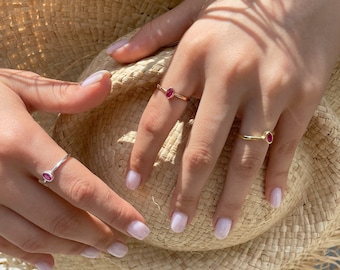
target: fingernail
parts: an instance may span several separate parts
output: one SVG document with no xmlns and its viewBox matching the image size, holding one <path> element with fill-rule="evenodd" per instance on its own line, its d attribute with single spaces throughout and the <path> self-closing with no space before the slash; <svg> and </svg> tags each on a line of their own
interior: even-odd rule
<svg viewBox="0 0 340 270">
<path fill-rule="evenodd" d="M 118 242 L 117 242 L 113 244 L 107 249 L 108 253 L 109 253 L 114 256 L 120 258 L 124 257 L 128 252 L 128 247 L 122 243 Z"/>
<path fill-rule="evenodd" d="M 129 40 L 122 40 L 120 41 L 119 41 L 110 45 L 106 50 L 106 52 L 109 56 L 110 55 L 115 51 L 123 46 L 129 42 Z"/>
<path fill-rule="evenodd" d="M 273 208 L 279 208 L 281 204 L 282 198 L 282 192 L 281 188 L 274 188 L 271 193 L 270 199 L 270 203 Z"/>
<path fill-rule="evenodd" d="M 105 70 L 101 70 L 92 74 L 84 80 L 81 84 L 82 87 L 85 87 L 96 83 L 101 81 L 104 76 L 104 75 L 109 74 L 107 75 L 111 76 L 111 73 L 109 71 Z"/>
<path fill-rule="evenodd" d="M 139 186 L 141 182 L 141 175 L 138 173 L 132 170 L 131 170 L 127 173 L 126 180 L 126 186 L 131 190 L 136 190 Z"/>
<path fill-rule="evenodd" d="M 230 231 L 232 223 L 232 220 L 228 218 L 219 218 L 216 224 L 215 229 L 215 237 L 220 240 L 221 240 L 225 239 L 228 235 Z"/>
<path fill-rule="evenodd" d="M 135 221 L 131 222 L 127 229 L 127 232 L 133 237 L 139 240 L 142 240 L 148 236 L 150 232 L 150 229 L 143 223 L 139 221 Z"/>
<path fill-rule="evenodd" d="M 185 214 L 177 211 L 173 213 L 171 220 L 171 228 L 173 232 L 179 233 L 183 232 L 187 224 L 188 218 L 189 217 Z"/>
<path fill-rule="evenodd" d="M 81 256 L 92 259 L 93 258 L 97 258 L 100 254 L 101 252 L 98 250 L 92 247 L 89 247 L 85 249 L 81 254 Z"/>
<path fill-rule="evenodd" d="M 52 270 L 53 268 L 54 267 L 50 264 L 44 261 L 42 261 L 35 264 L 35 265 L 38 270 Z"/>
</svg>

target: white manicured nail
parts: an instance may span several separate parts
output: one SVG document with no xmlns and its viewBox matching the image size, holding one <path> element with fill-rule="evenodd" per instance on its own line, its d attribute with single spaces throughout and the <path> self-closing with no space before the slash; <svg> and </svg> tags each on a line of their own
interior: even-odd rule
<svg viewBox="0 0 340 270">
<path fill-rule="evenodd" d="M 119 41 L 110 45 L 106 50 L 106 52 L 109 56 L 110 55 L 115 51 L 123 46 L 129 42 L 129 40 L 122 40 L 120 41 Z"/>
<path fill-rule="evenodd" d="M 221 240 L 225 239 L 228 235 L 230 231 L 232 223 L 232 220 L 228 218 L 219 218 L 216 224 L 215 229 L 215 237 L 220 240 Z"/>
<path fill-rule="evenodd" d="M 139 221 L 135 221 L 131 222 L 127 229 L 127 232 L 133 237 L 139 240 L 142 240 L 148 236 L 150 232 L 150 229 L 143 223 Z"/>
<path fill-rule="evenodd" d="M 46 262 L 42 261 L 35 264 L 35 265 L 38 270 L 52 270 L 53 268 L 53 266 Z"/>
<path fill-rule="evenodd" d="M 92 247 L 89 247 L 85 249 L 81 254 L 81 256 L 92 259 L 93 258 L 97 258 L 101 253 L 100 251 Z"/>
<path fill-rule="evenodd" d="M 274 188 L 271 193 L 270 199 L 270 203 L 273 208 L 279 208 L 281 204 L 282 198 L 282 192 L 281 188 Z"/>
<path fill-rule="evenodd" d="M 136 190 L 139 186 L 141 182 L 141 175 L 138 173 L 132 170 L 131 170 L 127 173 L 126 180 L 126 186 L 131 190 Z"/>
<path fill-rule="evenodd" d="M 122 243 L 118 242 L 117 242 L 113 244 L 106 250 L 110 253 L 110 254 L 118 258 L 121 258 L 125 256 L 128 252 L 128 247 Z"/>
<path fill-rule="evenodd" d="M 173 213 L 171 220 L 171 228 L 173 232 L 180 233 L 184 231 L 187 224 L 188 218 L 189 217 L 185 214 L 177 211 Z"/>
<path fill-rule="evenodd" d="M 85 87 L 96 83 L 101 81 L 104 76 L 104 75 L 108 74 L 107 75 L 111 76 L 111 73 L 109 71 L 105 70 L 101 70 L 92 74 L 84 80 L 81 84 L 82 87 Z"/>
</svg>

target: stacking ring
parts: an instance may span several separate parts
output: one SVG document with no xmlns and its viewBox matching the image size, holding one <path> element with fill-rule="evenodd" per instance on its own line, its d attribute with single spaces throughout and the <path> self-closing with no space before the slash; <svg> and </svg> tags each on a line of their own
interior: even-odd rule
<svg viewBox="0 0 340 270">
<path fill-rule="evenodd" d="M 160 84 L 157 84 L 157 89 L 164 93 L 167 99 L 171 99 L 171 98 L 175 97 L 181 100 L 185 101 L 189 100 L 189 98 L 175 92 L 174 90 L 175 89 L 171 87 L 167 89 L 163 88 Z"/>
<path fill-rule="evenodd" d="M 244 140 L 263 140 L 270 145 L 271 144 L 273 143 L 274 139 L 274 134 L 276 134 L 272 131 L 265 131 L 261 136 L 257 136 L 247 135 L 239 134 L 238 137 Z"/>
<path fill-rule="evenodd" d="M 57 162 L 51 170 L 47 170 L 42 173 L 42 179 L 44 183 L 49 183 L 53 181 L 54 179 L 54 172 L 68 159 L 69 155 L 68 153 L 67 155 L 63 157 L 60 161 Z"/>
</svg>

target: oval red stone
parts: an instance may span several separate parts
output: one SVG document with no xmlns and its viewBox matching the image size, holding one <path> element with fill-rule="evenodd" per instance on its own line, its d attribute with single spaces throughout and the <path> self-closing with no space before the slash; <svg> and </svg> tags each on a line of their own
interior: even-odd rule
<svg viewBox="0 0 340 270">
<path fill-rule="evenodd" d="M 169 88 L 168 90 L 167 88 L 166 94 L 165 94 L 168 99 L 172 98 L 174 94 L 174 89 L 173 88 Z"/>
<path fill-rule="evenodd" d="M 269 131 L 266 135 L 266 140 L 268 144 L 271 144 L 273 141 L 273 134 L 270 132 Z"/>
</svg>

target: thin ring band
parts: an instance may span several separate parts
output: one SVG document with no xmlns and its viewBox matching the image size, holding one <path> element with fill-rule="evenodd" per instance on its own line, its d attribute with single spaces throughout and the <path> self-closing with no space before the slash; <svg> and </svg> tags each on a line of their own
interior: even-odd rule
<svg viewBox="0 0 340 270">
<path fill-rule="evenodd" d="M 249 140 L 247 141 L 254 140 L 262 140 L 269 144 L 269 145 L 273 143 L 274 139 L 274 134 L 276 134 L 272 131 L 265 131 L 261 136 L 257 136 L 247 135 L 239 134 L 238 137 L 244 140 Z"/>
<path fill-rule="evenodd" d="M 181 100 L 185 101 L 189 100 L 189 98 L 180 94 L 177 93 L 173 90 L 175 89 L 171 87 L 167 89 L 163 88 L 160 84 L 157 84 L 157 89 L 164 93 L 164 95 L 165 95 L 167 99 L 171 99 L 171 98 L 175 97 Z"/>
<path fill-rule="evenodd" d="M 65 155 L 60 161 L 57 162 L 51 170 L 47 170 L 42 173 L 42 179 L 44 183 L 49 183 L 53 181 L 54 179 L 54 172 L 69 158 L 69 154 Z"/>
</svg>

